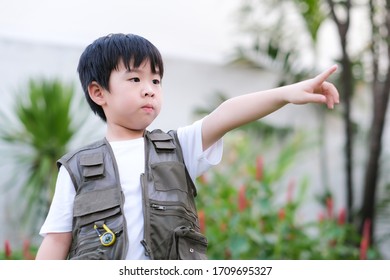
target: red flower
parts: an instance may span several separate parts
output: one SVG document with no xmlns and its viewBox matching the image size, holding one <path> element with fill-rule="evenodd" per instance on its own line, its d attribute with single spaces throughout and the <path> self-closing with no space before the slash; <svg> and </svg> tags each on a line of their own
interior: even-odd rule
<svg viewBox="0 0 390 280">
<path fill-rule="evenodd" d="M 246 194 L 246 189 L 245 185 L 243 185 L 239 188 L 238 197 L 238 208 L 240 212 L 244 211 L 247 207 L 248 201 L 247 203 Z"/>
<path fill-rule="evenodd" d="M 324 212 L 323 214 L 322 212 L 318 214 L 318 220 L 319 222 L 323 222 L 325 219 L 325 217 Z"/>
<path fill-rule="evenodd" d="M 199 210 L 201 211 L 198 211 L 198 215 L 199 221 L 200 231 L 203 233 L 205 233 L 205 212 L 203 210 Z"/>
<path fill-rule="evenodd" d="M 232 254 L 229 248 L 225 248 L 224 255 L 225 253 L 225 259 L 231 259 L 232 255 Z"/>
<path fill-rule="evenodd" d="M 29 240 L 24 240 L 23 245 L 23 256 L 25 260 L 32 260 L 36 258 L 31 254 L 30 249 L 30 244 Z"/>
<path fill-rule="evenodd" d="M 284 220 L 285 218 L 285 209 L 283 208 L 281 208 L 278 213 L 278 219 L 280 220 Z"/>
<path fill-rule="evenodd" d="M 342 208 L 339 213 L 338 218 L 338 223 L 339 225 L 343 225 L 345 224 L 346 216 L 346 209 L 344 208 Z"/>
<path fill-rule="evenodd" d="M 6 259 L 10 259 L 11 257 L 12 252 L 11 250 L 11 246 L 9 240 L 5 240 L 5 255 Z"/>
<path fill-rule="evenodd" d="M 287 196 L 287 202 L 290 203 L 291 203 L 293 199 L 293 195 L 295 187 L 295 182 L 294 180 L 290 180 L 288 185 Z"/>
<path fill-rule="evenodd" d="M 264 163 L 263 162 L 263 158 L 260 156 L 259 155 L 256 159 L 256 177 L 255 175 L 256 180 L 261 181 L 263 178 L 263 167 Z"/>
<path fill-rule="evenodd" d="M 370 243 L 370 235 L 371 225 L 371 221 L 370 219 L 366 219 L 364 222 L 363 229 L 363 234 L 360 245 L 360 260 L 367 259 L 367 251 L 369 247 Z"/>
<path fill-rule="evenodd" d="M 332 197 L 328 197 L 326 200 L 327 213 L 328 217 L 328 218 L 332 218 L 333 216 L 333 201 Z"/>
<path fill-rule="evenodd" d="M 205 174 L 202 174 L 202 175 L 198 177 L 199 182 L 202 184 L 207 184 L 207 179 Z"/>
</svg>

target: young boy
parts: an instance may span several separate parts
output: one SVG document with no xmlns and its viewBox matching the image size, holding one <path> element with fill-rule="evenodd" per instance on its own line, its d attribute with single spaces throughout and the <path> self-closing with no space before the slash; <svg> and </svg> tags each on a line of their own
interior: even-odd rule
<svg viewBox="0 0 390 280">
<path fill-rule="evenodd" d="M 164 70 L 162 58 L 156 47 L 140 36 L 129 34 L 112 34 L 93 41 L 81 55 L 78 67 L 79 76 L 87 100 L 91 108 L 107 125 L 106 138 L 97 145 L 88 146 L 65 156 L 58 162 L 60 167 L 55 193 L 49 213 L 40 233 L 44 238 L 37 254 L 37 259 L 161 259 L 204 259 L 207 240 L 199 232 L 197 217 L 193 197 L 196 193 L 192 181 L 211 167 L 219 163 L 222 156 L 222 136 L 233 129 L 261 118 L 288 104 L 325 103 L 331 110 L 339 101 L 339 94 L 334 85 L 325 80 L 336 71 L 337 66 L 331 67 L 314 78 L 290 85 L 269 90 L 247 94 L 229 99 L 207 116 L 191 125 L 180 128 L 169 134 L 148 132 L 147 128 L 159 114 L 162 104 L 162 91 L 161 82 Z M 184 162 L 182 169 L 180 162 L 181 157 Z M 168 158 L 163 161 L 159 157 Z"/>
</svg>

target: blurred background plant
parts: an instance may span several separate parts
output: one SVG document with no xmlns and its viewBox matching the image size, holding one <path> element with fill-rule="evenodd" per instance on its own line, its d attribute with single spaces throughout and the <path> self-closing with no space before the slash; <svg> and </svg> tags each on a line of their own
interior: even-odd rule
<svg viewBox="0 0 390 280">
<path fill-rule="evenodd" d="M 361 237 L 356 227 L 346 221 L 346 213 L 344 207 L 335 212 L 333 204 L 333 198 L 330 193 L 318 200 L 324 211 L 319 213 L 317 219 L 311 220 L 305 213 L 303 207 L 308 201 L 307 190 L 310 186 L 309 180 L 305 178 L 298 180 L 291 175 L 289 168 L 293 166 L 299 156 L 305 149 L 304 135 L 297 133 L 290 136 L 278 155 L 272 160 L 267 161 L 263 154 L 258 154 L 260 144 L 248 137 L 246 131 L 240 131 L 226 137 L 225 143 L 227 152 L 222 166 L 202 177 L 198 181 L 199 189 L 197 199 L 200 223 L 202 232 L 206 235 L 209 241 L 208 255 L 210 259 L 345 259 L 381 259 L 378 249 L 369 245 L 369 230 Z"/>
<path fill-rule="evenodd" d="M 38 249 L 37 247 L 31 244 L 29 240 L 24 240 L 23 242 L 22 249 L 20 249 L 14 250 L 9 240 L 5 240 L 4 245 L 4 250 L 0 252 L 0 260 L 34 260 Z"/>
<path fill-rule="evenodd" d="M 339 76 L 334 78 L 340 93 L 341 101 L 338 111 L 343 121 L 345 144 L 342 150 L 344 159 L 345 195 L 345 205 L 347 221 L 354 224 L 362 235 L 365 230 L 367 221 L 370 221 L 371 244 L 375 242 L 378 221 L 382 222 L 380 227 L 389 227 L 381 219 L 382 215 L 378 211 L 378 204 L 384 210 L 384 200 L 378 201 L 386 193 L 385 189 L 388 184 L 386 160 L 383 153 L 384 137 L 390 93 L 390 43 L 388 34 L 390 30 L 390 1 L 370 1 L 298 0 L 279 1 L 271 0 L 244 0 L 237 14 L 238 31 L 240 42 L 232 59 L 234 63 L 238 63 L 261 69 L 276 69 L 280 76 L 278 84 L 282 85 L 308 78 L 310 73 L 318 73 L 320 53 L 323 44 L 321 40 L 330 40 L 329 36 L 322 37 L 324 29 L 335 32 L 334 44 L 341 49 L 333 58 L 340 66 Z M 318 109 L 318 113 L 320 141 L 322 171 L 322 180 L 325 192 L 332 187 L 328 183 L 327 167 L 329 163 L 325 149 L 327 136 L 325 110 Z M 363 103 L 368 104 L 368 120 L 357 114 L 353 114 L 353 108 L 358 97 L 362 99 L 362 95 L 366 97 Z M 361 35 L 361 28 L 356 28 L 363 20 L 369 33 L 367 37 Z M 360 143 L 359 150 L 365 153 L 364 160 L 356 160 L 356 148 Z M 358 196 L 360 189 L 363 189 L 363 195 Z"/>
<path fill-rule="evenodd" d="M 72 139 L 85 120 L 86 114 L 77 109 L 78 104 L 74 92 L 73 85 L 64 83 L 57 79 L 31 79 L 25 90 L 21 90 L 16 96 L 14 106 L 10 113 L 1 112 L 0 139 L 4 141 L 1 149 L 2 159 L 1 163 L 6 165 L 11 170 L 3 177 L 2 186 L 6 193 L 15 190 L 21 190 L 17 193 L 12 213 L 17 213 L 21 229 L 28 236 L 32 236 L 38 232 L 47 213 L 54 193 L 57 171 L 56 161 L 66 152 Z M 77 110 L 77 119 L 71 115 Z"/>
</svg>

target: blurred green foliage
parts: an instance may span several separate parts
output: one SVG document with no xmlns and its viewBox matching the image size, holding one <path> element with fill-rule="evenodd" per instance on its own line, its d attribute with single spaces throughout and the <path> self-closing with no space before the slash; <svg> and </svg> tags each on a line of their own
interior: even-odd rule
<svg viewBox="0 0 390 280">
<path fill-rule="evenodd" d="M 377 259 L 381 257 L 375 249 L 362 246 L 362 238 L 354 226 L 345 222 L 345 209 L 340 209 L 337 214 L 333 207 L 333 199 L 331 194 L 324 198 L 322 206 L 323 210 L 315 221 L 302 219 L 302 208 L 307 201 L 307 190 L 310 186 L 309 178 L 302 178 L 298 181 L 287 172 L 297 161 L 297 156 L 303 149 L 304 141 L 301 136 L 296 135 L 284 145 L 274 159 L 267 162 L 262 154 L 257 154 L 258 146 L 242 131 L 238 134 L 229 135 L 225 141 L 225 159 L 220 166 L 198 180 L 198 193 L 197 200 L 201 229 L 209 239 L 208 259 L 347 259 L 357 259 L 362 258 Z"/>
<path fill-rule="evenodd" d="M 57 169 L 56 162 L 67 150 L 69 143 L 84 121 L 83 113 L 79 112 L 77 122 L 74 121 L 72 105 L 76 102 L 73 85 L 64 83 L 57 79 L 31 79 L 28 83 L 26 89 L 19 91 L 15 97 L 14 106 L 9 114 L 1 112 L 0 138 L 3 144 L 1 152 L 2 156 L 1 163 L 13 167 L 10 173 L 5 176 L 2 186 L 6 191 L 13 189 L 20 189 L 20 199 L 16 202 L 18 206 L 17 210 L 22 212 L 21 224 L 26 232 L 36 233 L 48 211 L 54 192 L 57 175 Z"/>
</svg>

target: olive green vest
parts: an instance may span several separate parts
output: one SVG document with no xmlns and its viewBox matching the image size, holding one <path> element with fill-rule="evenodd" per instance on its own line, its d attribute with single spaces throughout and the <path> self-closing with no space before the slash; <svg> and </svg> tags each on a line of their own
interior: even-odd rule
<svg viewBox="0 0 390 280">
<path fill-rule="evenodd" d="M 206 259 L 207 239 L 199 231 L 199 223 L 194 198 L 196 194 L 196 188 L 188 173 L 184 162 L 180 145 L 175 131 L 165 133 L 160 130 L 145 133 L 145 171 L 140 177 L 143 194 L 143 209 L 145 226 L 144 231 L 144 238 L 141 242 L 145 248 L 145 254 L 152 259 Z M 123 212 L 124 198 L 119 178 L 118 169 L 112 149 L 107 140 L 104 139 L 62 157 L 57 163 L 59 168 L 62 164 L 69 173 L 76 190 L 73 213 L 73 237 L 68 259 L 124 259 L 129 249 L 128 242 L 126 220 Z"/>
</svg>

